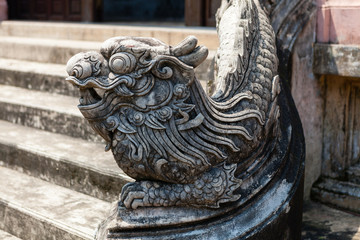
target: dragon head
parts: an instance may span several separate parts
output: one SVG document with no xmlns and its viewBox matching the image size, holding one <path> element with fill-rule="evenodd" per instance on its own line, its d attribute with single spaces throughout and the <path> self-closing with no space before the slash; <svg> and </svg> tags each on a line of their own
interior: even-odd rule
<svg viewBox="0 0 360 240">
<path fill-rule="evenodd" d="M 187 90 L 194 80 L 194 67 L 198 66 L 207 56 L 208 50 L 204 47 L 197 47 L 197 39 L 191 35 L 175 47 L 169 46 L 158 40 L 152 38 L 132 37 L 116 37 L 103 42 L 100 53 L 92 52 L 80 53 L 72 57 L 67 64 L 67 70 L 69 77 L 65 80 L 80 88 L 80 101 L 79 108 L 84 117 L 88 119 L 94 130 L 104 138 L 109 144 L 112 140 L 112 135 L 115 129 L 125 134 L 137 131 L 133 128 L 144 124 L 156 128 L 162 128 L 162 121 L 168 120 L 176 109 L 184 112 L 189 111 L 189 106 L 183 103 L 188 97 Z"/>
</svg>

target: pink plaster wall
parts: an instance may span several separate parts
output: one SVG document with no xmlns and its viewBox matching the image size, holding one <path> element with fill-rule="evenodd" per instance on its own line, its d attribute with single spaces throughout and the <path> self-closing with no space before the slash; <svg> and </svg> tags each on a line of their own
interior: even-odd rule
<svg viewBox="0 0 360 240">
<path fill-rule="evenodd" d="M 317 0 L 318 11 L 317 28 L 317 42 L 325 43 L 346 44 L 353 45 L 351 44 L 360 45 L 360 0 Z"/>
<path fill-rule="evenodd" d="M 8 18 L 7 11 L 8 9 L 6 0 L 0 0 L 0 21 L 5 20 Z"/>
</svg>

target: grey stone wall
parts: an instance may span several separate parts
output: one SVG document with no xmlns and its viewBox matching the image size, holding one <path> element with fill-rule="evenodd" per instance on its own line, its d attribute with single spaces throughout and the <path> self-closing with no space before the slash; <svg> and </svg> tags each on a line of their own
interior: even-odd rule
<svg viewBox="0 0 360 240">
<path fill-rule="evenodd" d="M 305 180 L 304 197 L 305 199 L 309 199 L 311 186 L 317 180 L 320 175 L 321 171 L 322 151 L 323 145 L 322 141 L 323 137 L 323 116 L 324 102 L 323 98 L 324 88 L 322 80 L 317 78 L 313 73 L 312 67 L 313 63 L 313 43 L 315 42 L 316 20 L 316 15 L 314 14 L 305 28 L 297 40 L 294 51 L 293 56 L 291 88 L 292 94 L 300 116 L 303 126 L 306 144 Z"/>
</svg>

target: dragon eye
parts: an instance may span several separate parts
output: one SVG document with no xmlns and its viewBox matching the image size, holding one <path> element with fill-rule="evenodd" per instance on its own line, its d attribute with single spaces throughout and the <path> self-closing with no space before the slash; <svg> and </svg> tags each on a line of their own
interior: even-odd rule
<svg viewBox="0 0 360 240">
<path fill-rule="evenodd" d="M 121 53 L 117 53 L 111 56 L 110 60 L 109 61 L 109 66 L 111 70 L 115 73 L 122 74 L 131 73 L 129 72 L 133 71 L 136 65 L 136 60 L 135 56 L 129 53 L 123 52 Z"/>
</svg>

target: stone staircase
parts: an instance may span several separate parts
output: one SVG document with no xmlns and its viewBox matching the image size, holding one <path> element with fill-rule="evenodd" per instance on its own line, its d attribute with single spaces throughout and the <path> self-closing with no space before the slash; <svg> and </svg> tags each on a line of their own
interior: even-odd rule
<svg viewBox="0 0 360 240">
<path fill-rule="evenodd" d="M 104 153 L 105 144 L 94 133 L 76 107 L 78 103 L 77 90 L 63 80 L 66 76 L 65 65 L 70 56 L 82 51 L 99 50 L 102 41 L 114 36 L 124 35 L 156 37 L 174 46 L 188 35 L 196 35 L 199 39 L 199 43 L 210 47 L 210 54 L 203 67 L 198 70 L 197 75 L 200 79 L 212 79 L 208 71 L 217 43 L 215 30 L 206 29 L 164 28 L 126 26 L 110 25 L 49 23 L 5 21 L 0 24 L 0 239 L 10 240 L 21 239 L 27 240 L 72 239 L 93 239 L 95 229 L 108 213 L 112 202 L 116 200 L 123 184 L 133 180 L 127 176 L 117 167 L 111 153 Z M 202 81 L 204 87 L 207 81 Z"/>
</svg>

